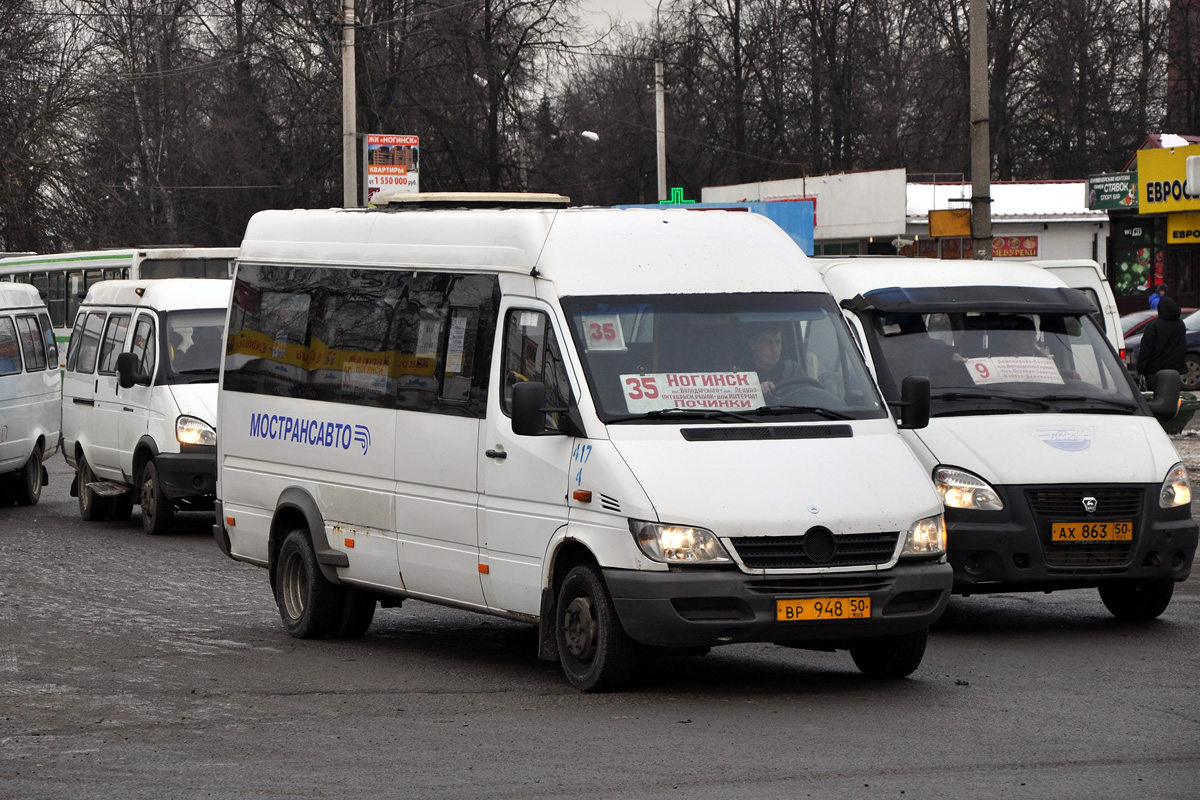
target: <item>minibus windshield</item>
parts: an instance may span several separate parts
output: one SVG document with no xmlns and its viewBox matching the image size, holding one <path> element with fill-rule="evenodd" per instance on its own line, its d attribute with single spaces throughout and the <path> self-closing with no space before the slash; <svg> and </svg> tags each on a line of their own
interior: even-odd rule
<svg viewBox="0 0 1200 800">
<path fill-rule="evenodd" d="M 223 309 L 200 309 L 168 312 L 165 316 L 167 334 L 169 375 L 171 383 L 216 382 L 224 353 L 223 330 L 225 313 Z"/>
<path fill-rule="evenodd" d="M 563 301 L 597 411 L 604 422 L 677 423 L 682 420 L 724 423 L 865 419 L 886 417 L 885 409 L 832 298 L 817 293 L 740 293 L 636 296 L 572 297 Z"/>
<path fill-rule="evenodd" d="M 931 380 L 932 416 L 967 415 L 977 413 L 1059 413 L 1066 412 L 1133 413 L 1142 407 L 1122 366 L 1105 337 L 1088 315 L 1073 313 L 1021 313 L 980 309 L 960 312 L 870 312 L 863 315 L 869 343 L 879 368 L 880 387 L 889 399 L 898 397 L 901 381 L 908 375 L 925 375 Z"/>
</svg>

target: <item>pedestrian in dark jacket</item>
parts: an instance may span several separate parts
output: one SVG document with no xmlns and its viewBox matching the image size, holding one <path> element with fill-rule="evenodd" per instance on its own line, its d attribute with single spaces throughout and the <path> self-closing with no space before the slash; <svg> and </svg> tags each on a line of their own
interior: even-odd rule
<svg viewBox="0 0 1200 800">
<path fill-rule="evenodd" d="M 1174 370 L 1182 374 L 1187 372 L 1186 328 L 1180 317 L 1180 306 L 1169 297 L 1163 297 L 1157 307 L 1158 317 L 1147 326 L 1143 334 L 1137 358 L 1137 368 L 1149 387 L 1153 375 L 1161 370 L 1168 369 Z"/>
</svg>

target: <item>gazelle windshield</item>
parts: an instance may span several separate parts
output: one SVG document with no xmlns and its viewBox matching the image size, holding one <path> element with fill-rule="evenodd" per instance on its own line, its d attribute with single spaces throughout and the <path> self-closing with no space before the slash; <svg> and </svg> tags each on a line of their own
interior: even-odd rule
<svg viewBox="0 0 1200 800">
<path fill-rule="evenodd" d="M 811 293 L 739 293 L 565 298 L 564 305 L 600 418 L 609 422 L 702 417 L 718 421 L 771 421 L 786 418 L 801 420 L 880 418 L 887 414 L 831 297 Z"/>
<path fill-rule="evenodd" d="M 879 383 L 886 397 L 898 397 L 901 380 L 908 375 L 925 375 L 931 380 L 932 417 L 978 413 L 1052 413 L 1069 412 L 1132 413 L 1141 405 L 1119 360 L 1092 319 L 1086 313 L 1036 313 L 980 308 L 976 310 L 923 312 L 870 311 L 861 315 L 878 368 Z"/>
</svg>

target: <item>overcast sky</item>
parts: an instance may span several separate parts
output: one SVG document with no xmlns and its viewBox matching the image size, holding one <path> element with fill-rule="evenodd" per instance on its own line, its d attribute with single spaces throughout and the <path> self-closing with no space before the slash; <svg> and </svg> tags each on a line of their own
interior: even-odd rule
<svg viewBox="0 0 1200 800">
<path fill-rule="evenodd" d="M 590 18 L 595 28 L 607 27 L 606 15 L 610 17 L 622 19 L 626 21 L 643 22 L 653 19 L 657 5 L 657 0 L 581 0 L 580 4 L 581 8 Z M 663 0 L 664 9 L 669 4 L 671 0 Z"/>
</svg>

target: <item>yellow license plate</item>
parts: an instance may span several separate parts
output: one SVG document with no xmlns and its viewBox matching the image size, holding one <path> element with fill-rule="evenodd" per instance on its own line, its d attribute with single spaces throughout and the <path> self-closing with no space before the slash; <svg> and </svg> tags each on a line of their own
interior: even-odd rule
<svg viewBox="0 0 1200 800">
<path fill-rule="evenodd" d="M 1110 521 L 1106 522 L 1058 522 L 1052 523 L 1052 542 L 1081 543 L 1125 541 L 1131 541 L 1133 537 L 1133 523 L 1128 521 Z"/>
<path fill-rule="evenodd" d="M 776 607 L 777 621 L 866 619 L 871 617 L 871 601 L 869 597 L 831 597 L 788 600 L 777 600 Z"/>
</svg>

